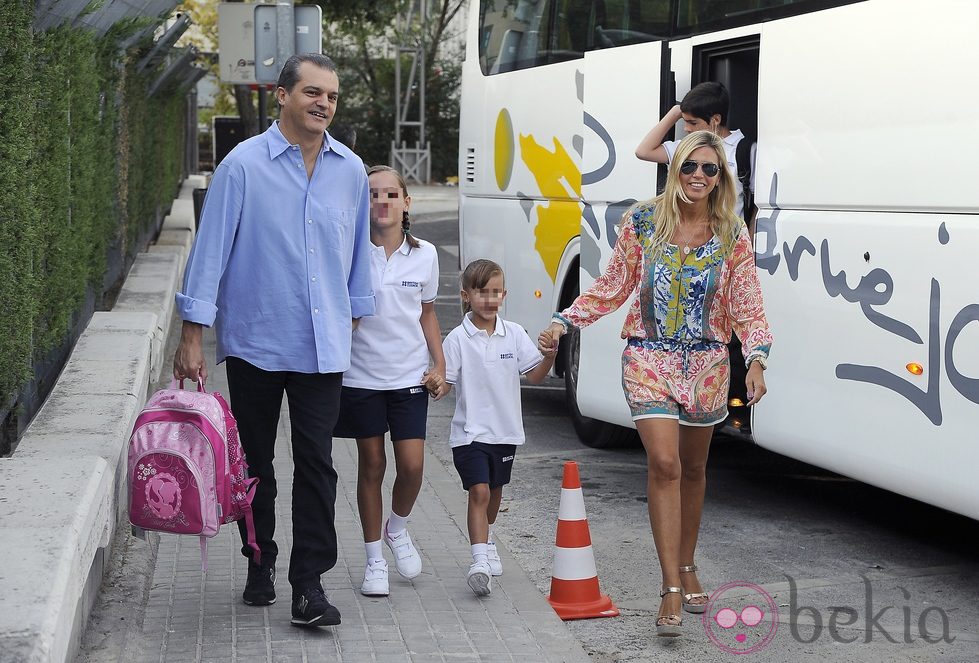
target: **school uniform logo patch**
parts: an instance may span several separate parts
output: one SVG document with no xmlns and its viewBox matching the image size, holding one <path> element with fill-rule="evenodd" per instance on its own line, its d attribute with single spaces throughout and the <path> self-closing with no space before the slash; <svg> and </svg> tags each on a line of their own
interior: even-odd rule
<svg viewBox="0 0 979 663">
<path fill-rule="evenodd" d="M 401 283 L 401 287 L 412 288 L 420 288 L 421 286 L 420 282 L 403 280 Z"/>
<path fill-rule="evenodd" d="M 514 359 L 514 354 L 509 352 L 507 353 L 501 353 L 500 355 L 500 359 L 503 360 L 510 359 Z"/>
</svg>

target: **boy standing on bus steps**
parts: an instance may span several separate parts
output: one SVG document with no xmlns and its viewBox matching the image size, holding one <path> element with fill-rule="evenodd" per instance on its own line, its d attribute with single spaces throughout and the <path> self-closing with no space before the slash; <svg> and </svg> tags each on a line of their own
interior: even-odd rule
<svg viewBox="0 0 979 663">
<path fill-rule="evenodd" d="M 722 83 L 710 81 L 698 84 L 685 95 L 679 104 L 673 106 L 661 120 L 646 135 L 635 150 L 636 157 L 646 161 L 669 164 L 673 157 L 680 142 L 663 140 L 678 121 L 683 120 L 687 134 L 700 130 L 707 130 L 719 136 L 723 141 L 729 168 L 735 175 L 736 202 L 735 213 L 746 221 L 751 231 L 753 215 L 752 179 L 753 145 L 739 129 L 731 130 L 727 127 L 730 99 L 727 89 Z"/>
<path fill-rule="evenodd" d="M 509 483 L 516 447 L 525 443 L 520 398 L 520 374 L 526 375 L 531 384 L 541 384 L 553 365 L 556 352 L 552 350 L 542 355 L 522 327 L 499 317 L 497 313 L 506 295 L 502 267 L 489 260 L 475 260 L 463 271 L 461 296 L 465 313 L 462 323 L 448 334 L 443 345 L 446 364 L 446 386 L 438 390 L 437 397 L 441 399 L 453 384 L 458 391 L 455 411 L 450 427 L 450 440 L 455 466 L 469 495 L 467 521 L 473 559 L 466 582 L 478 597 L 491 594 L 491 576 L 503 575 L 502 565 L 491 533 L 501 502 L 503 486 Z M 543 333 L 537 344 L 549 343 L 550 335 Z"/>
</svg>

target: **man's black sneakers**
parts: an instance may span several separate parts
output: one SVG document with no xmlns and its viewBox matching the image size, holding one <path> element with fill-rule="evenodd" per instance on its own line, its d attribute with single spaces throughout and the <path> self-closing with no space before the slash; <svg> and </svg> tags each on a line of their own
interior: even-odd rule
<svg viewBox="0 0 979 663">
<path fill-rule="evenodd" d="M 292 615 L 291 624 L 301 627 L 326 626 L 333 626 L 341 624 L 341 617 L 338 609 L 329 603 L 322 588 L 318 584 L 313 586 L 305 588 L 301 592 L 294 590 L 292 605 Z"/>
<path fill-rule="evenodd" d="M 274 586 L 275 576 L 275 568 L 273 563 L 258 565 L 248 561 L 248 574 L 246 584 L 242 597 L 245 604 L 253 606 L 266 606 L 275 603 L 276 599 Z"/>
</svg>

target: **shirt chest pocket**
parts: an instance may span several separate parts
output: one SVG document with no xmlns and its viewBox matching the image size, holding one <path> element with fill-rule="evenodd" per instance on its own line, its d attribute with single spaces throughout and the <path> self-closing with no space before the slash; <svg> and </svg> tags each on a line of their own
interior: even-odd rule
<svg viewBox="0 0 979 663">
<path fill-rule="evenodd" d="M 324 208 L 321 213 L 321 219 L 319 224 L 321 236 L 325 247 L 335 252 L 349 253 L 353 245 L 355 230 L 355 211 L 337 208 Z"/>
</svg>

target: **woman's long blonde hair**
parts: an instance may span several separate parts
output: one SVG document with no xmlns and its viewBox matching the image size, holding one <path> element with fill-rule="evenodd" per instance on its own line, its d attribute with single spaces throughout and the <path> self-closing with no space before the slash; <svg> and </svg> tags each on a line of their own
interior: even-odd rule
<svg viewBox="0 0 979 663">
<path fill-rule="evenodd" d="M 702 147 L 710 147 L 715 151 L 720 169 L 718 183 L 708 196 L 708 213 L 711 229 L 721 243 L 725 255 L 730 255 L 744 221 L 734 213 L 736 197 L 735 179 L 729 169 L 722 139 L 711 131 L 696 131 L 686 136 L 679 144 L 670 162 L 666 184 L 663 193 L 650 200 L 639 203 L 626 214 L 625 221 L 629 222 L 634 211 L 642 207 L 654 206 L 653 219 L 654 231 L 649 245 L 654 255 L 659 255 L 680 226 L 680 202 L 690 203 L 682 188 L 679 180 L 681 164 L 696 150 Z"/>
</svg>

